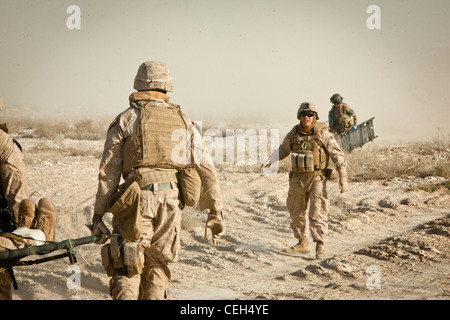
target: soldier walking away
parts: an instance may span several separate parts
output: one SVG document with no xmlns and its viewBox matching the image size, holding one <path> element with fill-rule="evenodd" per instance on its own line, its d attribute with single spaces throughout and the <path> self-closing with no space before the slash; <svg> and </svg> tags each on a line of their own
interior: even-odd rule
<svg viewBox="0 0 450 320">
<path fill-rule="evenodd" d="M 36 206 L 31 200 L 27 199 L 28 195 L 28 189 L 26 176 L 25 163 L 20 145 L 1 129 L 0 131 L 0 158 L 1 182 L 0 186 L 1 190 L 0 199 L 0 251 L 4 251 L 10 249 L 18 249 L 28 245 L 41 244 L 46 241 L 53 241 L 56 221 L 56 211 L 52 203 L 47 198 L 41 198 Z M 0 300 L 12 300 L 12 294 L 11 286 L 13 282 L 13 276 L 12 269 L 0 268 Z"/>
<path fill-rule="evenodd" d="M 308 226 L 313 240 L 316 244 L 316 259 L 322 259 L 326 257 L 324 245 L 327 241 L 328 225 L 328 214 L 330 206 L 326 186 L 327 180 L 331 179 L 332 171 L 329 167 L 329 159 L 331 158 L 339 175 L 339 186 L 341 194 L 347 190 L 347 175 L 344 154 L 325 123 L 318 122 L 319 118 L 318 111 L 315 105 L 310 102 L 305 102 L 300 105 L 296 117 L 301 121 L 286 136 L 280 146 L 262 166 L 266 168 L 271 166 L 272 162 L 270 159 L 278 160 L 275 155 L 281 160 L 291 154 L 292 168 L 289 174 L 289 188 L 287 200 L 287 205 L 291 219 L 291 227 L 294 236 L 299 242 L 285 251 L 290 254 L 309 254 L 310 250 L 308 239 Z"/>
<path fill-rule="evenodd" d="M 343 102 L 343 97 L 338 94 L 334 94 L 330 99 L 330 101 L 333 105 L 328 115 L 329 124 L 330 132 L 334 135 L 338 135 L 352 128 L 352 127 L 356 129 L 357 121 L 357 117 L 353 109 Z"/>
<path fill-rule="evenodd" d="M 116 117 L 109 127 L 99 170 L 99 181 L 94 210 L 92 230 L 94 235 L 106 231 L 102 218 L 107 211 L 113 214 L 113 231 L 109 242 L 102 247 L 102 261 L 110 279 L 110 292 L 113 300 L 138 299 L 165 300 L 171 279 L 169 264 L 178 261 L 180 246 L 180 228 L 182 208 L 186 205 L 192 206 L 198 199 L 200 210 L 209 210 L 205 227 L 210 229 L 214 240 L 224 233 L 225 228 L 222 212 L 223 207 L 218 180 L 213 162 L 199 133 L 190 119 L 181 111 L 179 106 L 169 102 L 167 92 L 174 90 L 170 70 L 164 62 L 149 61 L 141 64 L 134 81 L 135 92 L 129 96 L 130 107 Z M 106 239 L 97 243 L 106 243 Z M 119 184 L 122 176 L 124 182 Z"/>
</svg>

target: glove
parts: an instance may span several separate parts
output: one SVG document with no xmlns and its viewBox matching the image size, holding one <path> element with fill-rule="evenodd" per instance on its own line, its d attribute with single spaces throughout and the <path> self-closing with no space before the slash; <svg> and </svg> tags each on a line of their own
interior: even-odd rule
<svg viewBox="0 0 450 320">
<path fill-rule="evenodd" d="M 271 165 L 271 161 L 270 159 L 268 160 L 261 165 L 261 168 L 269 168 Z"/>
<path fill-rule="evenodd" d="M 340 174 L 339 175 L 339 188 L 341 193 L 343 193 L 347 191 L 348 185 L 347 179 L 346 175 Z"/>
<path fill-rule="evenodd" d="M 111 232 L 104 222 L 102 220 L 102 215 L 96 214 L 95 213 L 92 219 L 93 223 L 91 226 L 88 226 L 90 229 L 93 236 L 101 235 L 101 239 L 97 241 L 95 241 L 95 244 L 105 244 L 108 239 L 111 238 Z"/>
<path fill-rule="evenodd" d="M 208 229 L 210 229 L 212 234 L 212 243 L 216 245 L 216 240 L 225 233 L 225 225 L 223 219 L 221 211 L 216 213 L 212 213 L 208 214 L 208 215 L 205 227 L 205 238 L 207 237 L 207 233 Z M 219 214 L 220 212 L 220 218 L 222 219 L 219 219 Z"/>
</svg>

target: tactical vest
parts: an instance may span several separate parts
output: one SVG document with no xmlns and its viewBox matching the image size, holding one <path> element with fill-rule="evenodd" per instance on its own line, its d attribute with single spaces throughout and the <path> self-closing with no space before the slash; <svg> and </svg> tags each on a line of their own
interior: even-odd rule
<svg viewBox="0 0 450 320">
<path fill-rule="evenodd" d="M 123 176 L 127 177 L 129 173 L 135 169 L 144 167 L 149 168 L 174 169 L 178 170 L 186 167 L 186 154 L 172 154 L 174 147 L 181 143 L 186 145 L 187 141 L 187 126 L 181 113 L 180 106 L 171 103 L 169 107 L 156 105 L 155 102 L 139 101 L 131 105 L 140 109 L 140 117 L 136 136 L 135 134 L 125 139 L 123 147 Z M 172 140 L 172 136 L 175 130 L 177 135 L 173 136 L 178 140 Z M 186 146 L 180 150 L 186 152 Z"/>
<path fill-rule="evenodd" d="M 294 137 L 293 150 L 291 156 L 293 171 L 295 173 L 306 173 L 315 172 L 320 173 L 320 171 L 326 169 L 328 165 L 328 153 L 319 138 L 319 133 L 327 128 L 326 123 L 319 123 L 313 128 L 312 134 L 308 135 L 302 134 L 299 129 Z"/>
</svg>

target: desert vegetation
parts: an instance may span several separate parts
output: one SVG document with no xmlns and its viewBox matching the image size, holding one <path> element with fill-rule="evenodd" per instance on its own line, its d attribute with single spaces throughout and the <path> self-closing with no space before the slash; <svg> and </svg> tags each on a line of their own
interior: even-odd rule
<svg viewBox="0 0 450 320">
<path fill-rule="evenodd" d="M 367 180 L 383 180 L 393 178 L 419 177 L 421 178 L 433 176 L 450 178 L 450 136 L 440 135 L 428 142 L 413 142 L 400 145 L 388 145 L 378 144 L 376 140 L 346 154 L 348 166 L 349 181 L 361 182 Z M 54 149 L 59 152 L 75 156 L 89 155 L 100 157 L 102 149 L 90 147 L 86 149 L 73 147 L 64 142 L 65 140 L 90 141 L 104 141 L 109 123 L 105 121 L 95 121 L 88 118 L 77 120 L 72 123 L 67 120 L 58 120 L 52 119 L 48 120 L 14 117 L 5 119 L 11 134 L 19 140 L 30 138 L 38 139 L 42 143 L 36 143 L 33 148 L 37 150 Z M 218 170 L 260 173 L 260 163 L 248 164 L 248 161 L 242 164 L 216 164 Z M 289 157 L 279 162 L 279 172 L 289 172 L 291 166 Z M 241 133 L 248 132 L 249 125 L 241 126 L 237 123 L 233 123 L 233 131 L 237 133 L 236 138 Z M 208 123 L 203 125 L 203 132 L 215 128 L 226 137 L 226 129 Z M 256 152 L 248 146 L 248 136 L 244 136 L 247 141 L 245 148 L 246 160 L 250 152 Z M 283 139 L 284 135 L 281 133 L 279 139 Z M 54 143 L 45 143 L 49 140 Z M 234 154 L 238 153 L 235 147 Z M 448 188 L 448 184 L 442 184 Z M 266 149 L 270 151 L 270 146 Z"/>
</svg>

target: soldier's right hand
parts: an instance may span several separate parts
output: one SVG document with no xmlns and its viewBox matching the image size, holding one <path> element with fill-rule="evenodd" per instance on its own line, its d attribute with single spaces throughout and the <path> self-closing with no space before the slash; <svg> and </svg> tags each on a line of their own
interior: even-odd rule
<svg viewBox="0 0 450 320">
<path fill-rule="evenodd" d="M 95 214 L 94 215 L 92 219 L 93 224 L 92 227 L 92 235 L 95 236 L 99 235 L 101 236 L 100 240 L 99 240 L 94 243 L 99 244 L 105 244 L 108 239 L 111 238 L 111 232 L 104 222 L 102 220 L 103 215 Z"/>
</svg>

